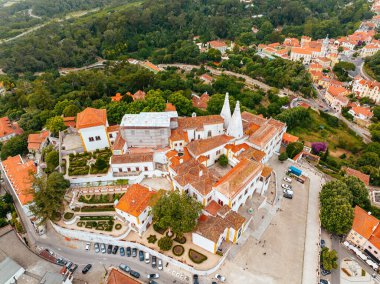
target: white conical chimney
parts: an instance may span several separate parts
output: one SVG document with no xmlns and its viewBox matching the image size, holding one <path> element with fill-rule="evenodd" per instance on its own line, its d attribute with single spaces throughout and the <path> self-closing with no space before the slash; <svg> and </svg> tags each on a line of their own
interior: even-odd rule
<svg viewBox="0 0 380 284">
<path fill-rule="evenodd" d="M 224 121 L 224 128 L 227 129 L 231 120 L 231 113 L 229 99 L 229 95 L 227 91 L 225 98 L 222 110 L 220 115 L 223 117 Z"/>
<path fill-rule="evenodd" d="M 240 109 L 240 105 L 239 101 L 237 101 L 235 109 L 228 127 L 227 130 L 227 134 L 236 138 L 241 138 L 243 135 L 243 128 L 241 114 Z"/>
</svg>

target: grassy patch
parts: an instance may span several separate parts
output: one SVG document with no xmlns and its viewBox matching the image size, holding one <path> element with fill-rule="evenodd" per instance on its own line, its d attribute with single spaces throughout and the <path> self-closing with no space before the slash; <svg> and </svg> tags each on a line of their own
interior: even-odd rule
<svg viewBox="0 0 380 284">
<path fill-rule="evenodd" d="M 190 249 L 188 254 L 190 259 L 194 262 L 194 263 L 199 264 L 207 260 L 207 256 L 203 255 L 203 254 L 193 249 Z"/>
<path fill-rule="evenodd" d="M 69 167 L 68 172 L 69 176 L 83 175 L 92 174 L 103 174 L 108 172 L 109 167 L 108 163 L 110 156 L 111 158 L 112 152 L 108 149 L 104 149 L 102 150 L 98 150 L 94 152 L 86 152 L 79 154 L 69 154 Z M 96 159 L 101 158 L 107 161 L 107 167 L 103 169 L 98 169 L 93 165 L 89 165 L 88 163 L 91 159 L 98 160 Z"/>
<path fill-rule="evenodd" d="M 173 247 L 172 250 L 173 254 L 177 256 L 180 256 L 184 254 L 185 250 L 183 246 L 181 245 L 177 245 Z"/>
</svg>

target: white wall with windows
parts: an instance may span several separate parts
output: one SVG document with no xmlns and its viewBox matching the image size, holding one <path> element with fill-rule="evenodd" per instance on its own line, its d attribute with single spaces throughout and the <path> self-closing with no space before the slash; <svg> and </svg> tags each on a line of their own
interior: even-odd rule
<svg viewBox="0 0 380 284">
<path fill-rule="evenodd" d="M 110 147 L 108 137 L 105 126 L 95 126 L 97 127 L 92 127 L 80 129 L 78 129 L 85 147 L 86 152 L 87 151 L 94 151 L 98 149 L 103 149 L 109 147 Z"/>
</svg>

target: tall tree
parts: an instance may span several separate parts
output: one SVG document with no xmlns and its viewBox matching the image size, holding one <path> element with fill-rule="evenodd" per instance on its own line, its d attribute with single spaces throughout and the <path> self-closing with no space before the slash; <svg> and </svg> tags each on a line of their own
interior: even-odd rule
<svg viewBox="0 0 380 284">
<path fill-rule="evenodd" d="M 51 131 L 52 135 L 58 135 L 59 132 L 65 129 L 66 129 L 63 118 L 60 116 L 54 116 L 56 117 L 49 118 L 46 123 L 46 128 Z"/>
</svg>

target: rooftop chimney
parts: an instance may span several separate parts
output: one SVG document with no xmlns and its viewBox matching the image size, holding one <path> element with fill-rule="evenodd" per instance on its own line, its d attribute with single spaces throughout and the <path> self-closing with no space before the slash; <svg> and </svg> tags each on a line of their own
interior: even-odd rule
<svg viewBox="0 0 380 284">
<path fill-rule="evenodd" d="M 200 177 L 203 176 L 203 170 L 201 170 L 200 169 L 199 174 Z"/>
</svg>

